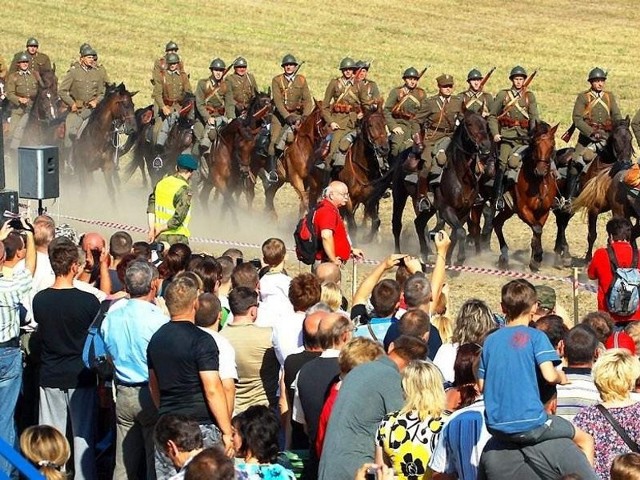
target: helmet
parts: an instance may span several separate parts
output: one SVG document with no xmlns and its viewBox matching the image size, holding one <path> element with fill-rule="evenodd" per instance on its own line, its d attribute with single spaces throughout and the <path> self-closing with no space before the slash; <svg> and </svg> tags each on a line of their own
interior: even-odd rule
<svg viewBox="0 0 640 480">
<path fill-rule="evenodd" d="M 168 65 L 181 63 L 180 62 L 180 59 L 178 55 L 175 53 L 170 53 L 166 54 L 165 58 Z"/>
<path fill-rule="evenodd" d="M 218 58 L 215 58 L 211 63 L 209 68 L 211 69 L 209 70 L 224 70 L 226 67 L 225 63 L 222 59 Z"/>
<path fill-rule="evenodd" d="M 513 77 L 518 76 L 522 76 L 526 78 L 528 75 L 526 71 L 523 67 L 519 66 L 515 66 L 511 71 L 509 77 L 510 81 Z"/>
<path fill-rule="evenodd" d="M 97 53 L 90 45 L 86 44 L 82 48 L 80 53 L 82 57 L 91 56 L 97 56 Z"/>
<path fill-rule="evenodd" d="M 588 79 L 589 82 L 600 79 L 605 81 L 607 77 L 607 73 L 602 69 L 598 67 L 597 67 L 595 68 L 594 68 L 589 72 Z"/>
<path fill-rule="evenodd" d="M 364 69 L 369 70 L 371 64 L 363 60 L 360 60 L 356 62 L 355 67 L 358 69 Z"/>
<path fill-rule="evenodd" d="M 357 68 L 356 63 L 353 59 L 349 57 L 345 57 L 340 63 L 339 68 L 340 70 Z"/>
<path fill-rule="evenodd" d="M 38 47 L 39 45 L 38 40 L 35 38 L 32 37 L 27 40 L 26 45 L 28 47 L 33 46 Z"/>
<path fill-rule="evenodd" d="M 16 63 L 27 62 L 31 62 L 31 58 L 29 54 L 25 53 L 20 53 L 22 54 L 19 54 L 16 60 Z"/>
<path fill-rule="evenodd" d="M 242 57 L 238 57 L 234 63 L 234 66 L 235 68 L 242 67 L 246 68 L 248 66 L 247 61 L 246 59 Z"/>
<path fill-rule="evenodd" d="M 474 80 L 479 80 L 483 78 L 483 76 L 481 72 L 477 69 L 474 69 L 470 70 L 467 77 L 467 81 Z"/>
<path fill-rule="evenodd" d="M 413 67 L 408 67 L 403 74 L 403 79 L 408 78 L 416 78 L 416 80 L 419 76 L 419 72 Z"/>
<path fill-rule="evenodd" d="M 179 48 L 177 44 L 173 41 L 169 41 L 166 45 L 165 48 L 165 52 L 167 52 L 173 50 L 177 51 Z"/>
<path fill-rule="evenodd" d="M 296 59 L 292 54 L 286 54 L 282 59 L 281 66 L 283 67 L 286 65 L 299 65 L 299 64 Z"/>
<path fill-rule="evenodd" d="M 187 169 L 193 171 L 198 170 L 198 161 L 193 155 L 189 154 L 181 154 L 177 160 L 177 167 Z"/>
<path fill-rule="evenodd" d="M 90 49 L 90 44 L 86 43 L 82 43 L 79 49 L 79 53 L 82 55 L 83 50 L 87 48 L 88 46 Z"/>
</svg>

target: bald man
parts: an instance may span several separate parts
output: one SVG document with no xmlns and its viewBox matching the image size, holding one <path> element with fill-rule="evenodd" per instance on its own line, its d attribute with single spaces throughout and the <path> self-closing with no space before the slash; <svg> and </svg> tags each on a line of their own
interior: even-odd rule
<svg viewBox="0 0 640 480">
<path fill-rule="evenodd" d="M 82 271 L 77 279 L 96 287 L 108 295 L 111 294 L 111 280 L 109 274 L 109 258 L 106 248 L 106 240 L 98 233 L 90 232 L 82 235 L 81 246 L 86 256 L 86 261 Z"/>
<path fill-rule="evenodd" d="M 330 262 L 322 262 L 316 267 L 315 274 L 321 283 L 333 282 L 339 285 L 341 284 L 341 271 L 339 267 L 334 263 Z"/>
</svg>

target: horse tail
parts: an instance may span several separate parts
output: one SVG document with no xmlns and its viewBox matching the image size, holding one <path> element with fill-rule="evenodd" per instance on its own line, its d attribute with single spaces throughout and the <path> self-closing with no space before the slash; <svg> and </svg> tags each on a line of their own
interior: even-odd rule
<svg viewBox="0 0 640 480">
<path fill-rule="evenodd" d="M 572 203 L 572 212 L 574 213 L 584 208 L 589 212 L 598 212 L 605 206 L 607 193 L 613 180 L 609 175 L 610 166 L 605 168 L 588 181 L 576 199 Z"/>
<path fill-rule="evenodd" d="M 401 168 L 401 162 L 397 162 L 386 174 L 370 183 L 370 185 L 373 189 L 369 197 L 365 203 L 365 207 L 367 210 L 376 206 L 392 183 L 397 168 Z"/>
</svg>

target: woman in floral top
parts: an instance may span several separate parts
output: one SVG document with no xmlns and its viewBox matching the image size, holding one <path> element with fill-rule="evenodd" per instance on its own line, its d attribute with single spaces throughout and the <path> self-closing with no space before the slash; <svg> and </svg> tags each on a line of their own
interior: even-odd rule
<svg viewBox="0 0 640 480">
<path fill-rule="evenodd" d="M 238 480 L 296 480 L 293 472 L 276 463 L 279 451 L 278 442 L 279 423 L 276 414 L 266 406 L 252 406 L 234 418 L 233 423 L 232 438 L 236 452 L 240 456 L 236 460 L 236 471 Z"/>
<path fill-rule="evenodd" d="M 402 383 L 406 400 L 405 405 L 401 410 L 387 414 L 380 424 L 377 434 L 376 464 L 385 463 L 395 469 L 396 478 L 402 480 L 416 480 L 431 479 L 432 472 L 427 466 L 439 434 L 444 426 L 445 393 L 443 387 L 443 377 L 435 365 L 421 361 L 413 361 L 405 368 L 402 375 Z"/>
<path fill-rule="evenodd" d="M 636 380 L 640 375 L 640 362 L 625 349 L 611 349 L 602 354 L 594 365 L 593 372 L 594 382 L 600 394 L 602 404 L 622 427 L 633 441 L 640 443 L 640 402 L 631 399 L 630 392 L 634 388 Z M 595 441 L 595 455 L 594 468 L 599 478 L 606 480 L 610 479 L 610 469 L 614 459 L 618 455 L 630 452 L 630 449 L 599 410 L 594 405 L 583 409 L 576 416 L 573 423 L 591 435 Z"/>
</svg>

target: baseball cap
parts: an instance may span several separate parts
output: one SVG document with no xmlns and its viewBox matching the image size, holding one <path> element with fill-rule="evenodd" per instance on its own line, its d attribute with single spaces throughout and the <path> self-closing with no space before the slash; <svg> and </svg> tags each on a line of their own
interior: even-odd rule
<svg viewBox="0 0 640 480">
<path fill-rule="evenodd" d="M 605 343 L 606 349 L 621 348 L 627 349 L 634 356 L 636 352 L 635 343 L 629 334 L 623 331 L 618 331 L 609 336 Z"/>
<path fill-rule="evenodd" d="M 551 311 L 555 309 L 556 303 L 556 293 L 554 289 L 546 285 L 536 285 L 535 288 L 538 300 L 539 306 L 545 309 Z"/>
</svg>

